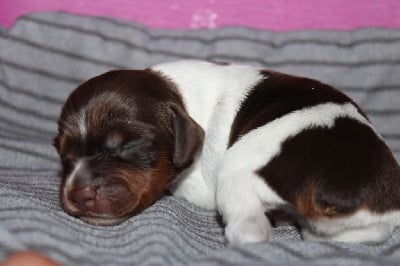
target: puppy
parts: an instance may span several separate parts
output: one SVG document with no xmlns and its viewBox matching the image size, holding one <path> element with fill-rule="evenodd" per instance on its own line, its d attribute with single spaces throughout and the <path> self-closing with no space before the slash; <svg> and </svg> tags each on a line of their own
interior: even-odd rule
<svg viewBox="0 0 400 266">
<path fill-rule="evenodd" d="M 226 239 L 232 243 L 247 243 L 267 240 L 273 238 L 271 225 L 264 213 L 279 209 L 294 215 L 302 228 L 302 237 L 307 240 L 331 240 L 351 242 L 380 243 L 388 239 L 395 226 L 400 224 L 400 167 L 389 149 L 375 130 L 366 116 L 354 102 L 336 89 L 315 80 L 244 66 L 197 61 L 182 61 L 158 65 L 147 70 L 120 70 L 108 72 L 89 80 L 78 87 L 68 98 L 62 110 L 55 145 L 60 156 L 62 165 L 61 203 L 66 212 L 91 224 L 110 225 L 119 223 L 149 207 L 166 189 L 200 207 L 218 210 L 224 219 Z"/>
</svg>

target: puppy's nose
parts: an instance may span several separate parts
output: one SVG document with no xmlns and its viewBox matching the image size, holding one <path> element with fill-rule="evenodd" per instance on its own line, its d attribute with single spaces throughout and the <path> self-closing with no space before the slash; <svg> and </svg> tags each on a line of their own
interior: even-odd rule
<svg viewBox="0 0 400 266">
<path fill-rule="evenodd" d="M 74 188 L 70 191 L 69 196 L 70 201 L 79 209 L 82 211 L 88 211 L 92 209 L 94 207 L 95 203 L 96 196 L 96 192 L 92 186 L 82 186 L 84 187 L 80 187 Z"/>
</svg>

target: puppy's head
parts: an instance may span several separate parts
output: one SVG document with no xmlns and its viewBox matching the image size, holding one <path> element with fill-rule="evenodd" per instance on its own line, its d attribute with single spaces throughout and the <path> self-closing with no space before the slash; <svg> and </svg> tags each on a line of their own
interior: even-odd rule
<svg viewBox="0 0 400 266">
<path fill-rule="evenodd" d="M 181 170 L 190 165 L 203 140 L 204 132 L 200 127 L 186 112 L 181 98 L 173 83 L 151 71 L 118 70 L 109 72 L 89 80 L 78 87 L 68 98 L 62 110 L 58 124 L 58 133 L 54 142 L 62 163 L 62 181 L 60 194 L 62 206 L 66 212 L 91 224 L 110 225 L 121 222 L 152 204 L 162 193 Z"/>
</svg>

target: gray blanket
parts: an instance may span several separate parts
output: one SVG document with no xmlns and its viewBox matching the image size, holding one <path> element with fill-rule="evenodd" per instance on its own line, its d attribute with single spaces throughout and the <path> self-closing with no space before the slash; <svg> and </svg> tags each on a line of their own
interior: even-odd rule
<svg viewBox="0 0 400 266">
<path fill-rule="evenodd" d="M 39 251 L 66 265 L 181 265 L 185 264 L 212 265 L 242 264 L 249 265 L 400 265 L 400 229 L 396 230 L 391 239 L 383 245 L 371 246 L 333 242 L 303 242 L 296 227 L 287 225 L 274 228 L 275 241 L 239 246 L 226 246 L 220 219 L 216 213 L 203 210 L 173 196 L 165 196 L 143 213 L 119 225 L 110 227 L 96 227 L 69 216 L 60 209 L 58 198 L 59 173 L 60 167 L 56 153 L 51 144 L 56 131 L 56 121 L 63 102 L 74 87 L 82 81 L 108 70 L 118 68 L 141 68 L 157 63 L 186 58 L 218 60 L 254 65 L 318 79 L 342 89 L 364 108 L 373 123 L 395 153 L 400 159 L 400 31 L 380 29 L 363 29 L 346 32 L 324 31 L 305 31 L 278 33 L 235 27 L 210 30 L 182 31 L 149 29 L 143 26 L 104 18 L 93 18 L 57 13 L 41 13 L 20 18 L 11 30 L 0 30 L 0 260 L 11 251 L 29 249 Z"/>
</svg>

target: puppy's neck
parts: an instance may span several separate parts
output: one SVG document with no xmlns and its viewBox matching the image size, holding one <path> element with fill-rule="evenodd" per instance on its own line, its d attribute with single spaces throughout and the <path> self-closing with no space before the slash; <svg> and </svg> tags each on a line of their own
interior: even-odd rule
<svg viewBox="0 0 400 266">
<path fill-rule="evenodd" d="M 160 72 L 164 75 L 172 80 L 178 87 L 178 89 L 182 96 L 187 110 L 190 116 L 205 130 L 210 127 L 211 120 L 215 115 L 215 111 L 221 104 L 225 105 L 224 109 L 228 109 L 235 108 L 239 105 L 250 90 L 263 78 L 258 69 L 246 66 L 225 64 L 225 65 L 201 61 L 192 60 L 182 61 L 162 64 L 154 67 L 152 69 Z M 224 114 L 225 119 L 228 119 L 227 114 Z"/>
<path fill-rule="evenodd" d="M 222 159 L 227 148 L 232 125 L 241 104 L 249 93 L 265 76 L 260 73 L 259 69 L 246 66 L 234 65 L 224 65 L 201 61 L 190 60 L 159 65 L 152 68 L 171 80 L 176 86 L 182 96 L 185 107 L 190 116 L 203 128 L 206 134 L 203 147 L 194 163 L 185 172 L 181 174 L 172 190 L 175 195 L 185 198 L 196 205 L 209 209 L 215 208 L 215 196 L 217 175 L 221 165 Z"/>
</svg>

